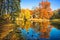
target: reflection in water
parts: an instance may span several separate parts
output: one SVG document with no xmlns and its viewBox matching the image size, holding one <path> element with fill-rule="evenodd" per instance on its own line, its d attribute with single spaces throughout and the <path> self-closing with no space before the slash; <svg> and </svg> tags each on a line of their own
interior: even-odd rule
<svg viewBox="0 0 60 40">
<path fill-rule="evenodd" d="M 51 29 L 49 25 L 50 25 L 50 22 L 48 21 L 39 22 L 35 21 L 26 21 L 22 20 L 19 22 L 18 23 L 22 29 L 26 29 L 27 33 L 31 27 L 33 29 L 37 32 L 41 32 L 40 38 L 49 38 L 49 34 L 50 30 Z"/>
</svg>

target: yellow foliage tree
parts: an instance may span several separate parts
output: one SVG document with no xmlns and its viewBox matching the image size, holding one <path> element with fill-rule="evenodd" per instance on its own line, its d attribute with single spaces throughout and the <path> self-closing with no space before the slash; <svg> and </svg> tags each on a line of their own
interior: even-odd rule
<svg viewBox="0 0 60 40">
<path fill-rule="evenodd" d="M 30 10 L 28 9 L 26 9 L 24 14 L 27 20 L 30 19 L 31 15 L 30 14 Z"/>
</svg>

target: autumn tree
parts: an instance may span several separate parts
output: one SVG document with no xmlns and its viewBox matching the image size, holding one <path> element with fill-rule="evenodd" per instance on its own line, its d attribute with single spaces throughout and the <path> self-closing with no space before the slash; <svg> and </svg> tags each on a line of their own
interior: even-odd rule
<svg viewBox="0 0 60 40">
<path fill-rule="evenodd" d="M 40 18 L 44 21 L 40 23 L 41 29 L 40 31 L 42 32 L 41 37 L 45 38 L 43 37 L 48 38 L 49 37 L 49 33 L 50 29 L 48 27 L 50 24 L 49 19 L 50 21 L 50 19 L 53 15 L 53 13 L 50 7 L 50 2 L 46 1 L 48 0 L 44 1 L 42 0 L 42 1 L 39 5 L 39 12 Z M 48 31 L 47 32 L 47 30 L 48 30 Z M 47 35 L 46 36 L 46 34 L 47 34 Z"/>
</svg>

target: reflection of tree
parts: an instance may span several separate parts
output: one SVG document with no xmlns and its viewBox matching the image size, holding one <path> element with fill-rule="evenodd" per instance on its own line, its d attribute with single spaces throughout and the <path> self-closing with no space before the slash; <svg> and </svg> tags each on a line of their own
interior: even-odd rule
<svg viewBox="0 0 60 40">
<path fill-rule="evenodd" d="M 31 24 L 31 28 L 33 28 L 36 32 L 40 32 L 40 27 L 39 22 L 32 22 Z"/>
<path fill-rule="evenodd" d="M 51 22 L 51 26 L 52 25 L 58 29 L 60 29 L 60 22 Z"/>
<path fill-rule="evenodd" d="M 31 22 L 29 21 L 23 21 L 25 20 L 21 21 L 20 20 L 19 24 L 22 29 L 26 29 L 27 32 L 31 26 Z"/>
</svg>

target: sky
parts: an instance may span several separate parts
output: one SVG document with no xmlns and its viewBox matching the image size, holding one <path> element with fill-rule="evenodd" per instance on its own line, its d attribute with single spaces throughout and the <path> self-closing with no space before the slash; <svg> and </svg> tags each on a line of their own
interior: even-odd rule
<svg viewBox="0 0 60 40">
<path fill-rule="evenodd" d="M 21 6 L 21 8 L 27 9 L 25 8 L 32 9 L 36 7 L 38 7 L 39 3 L 43 0 L 21 0 L 21 4 L 20 2 Z M 60 7 L 60 0 L 48 0 L 51 4 L 51 9 L 54 10 L 59 9 Z"/>
</svg>

